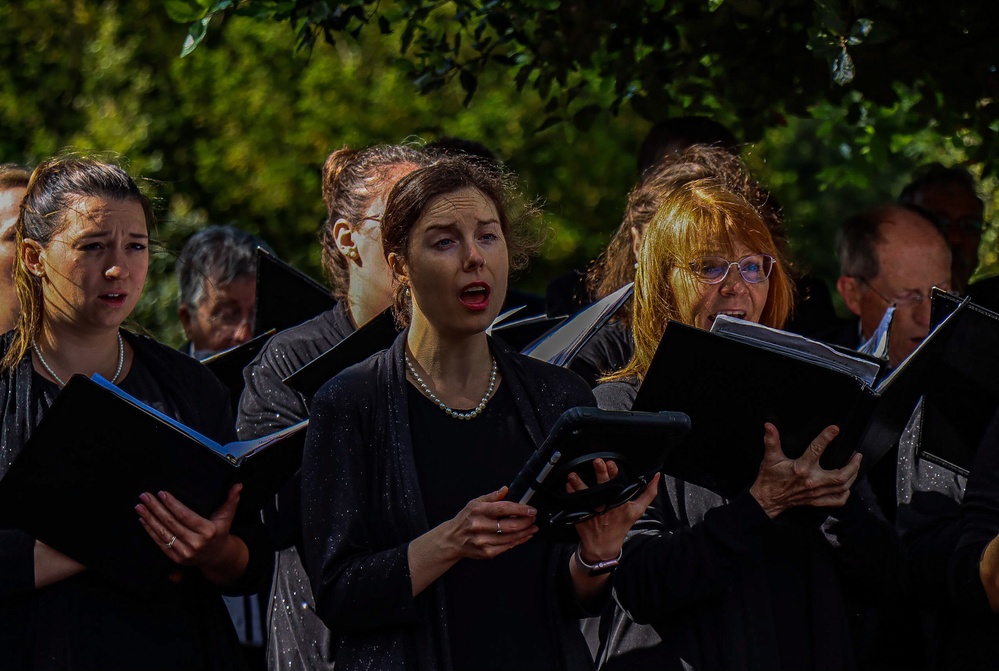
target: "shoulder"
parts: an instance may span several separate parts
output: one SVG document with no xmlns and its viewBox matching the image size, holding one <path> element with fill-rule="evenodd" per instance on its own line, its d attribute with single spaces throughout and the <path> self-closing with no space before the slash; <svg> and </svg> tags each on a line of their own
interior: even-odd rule
<svg viewBox="0 0 999 671">
<path fill-rule="evenodd" d="M 338 306 L 303 323 L 280 332 L 270 339 L 256 359 L 250 365 L 254 367 L 263 367 L 273 369 L 283 377 L 290 375 L 341 341 L 353 330 L 353 326 L 343 314 L 343 309 Z"/>
<path fill-rule="evenodd" d="M 378 352 L 378 353 L 361 362 L 348 367 L 336 375 L 323 385 L 315 395 L 313 401 L 313 409 L 319 409 L 331 405 L 342 406 L 346 403 L 360 405 L 366 404 L 377 398 L 377 389 L 380 381 L 385 382 L 394 348 Z"/>
<path fill-rule="evenodd" d="M 123 335 L 132 346 L 137 356 L 141 358 L 142 362 L 157 375 L 163 370 L 170 370 L 179 376 L 200 382 L 209 380 L 218 382 L 214 374 L 198 360 L 180 351 L 161 343 L 150 336 L 136 334 L 123 330 Z"/>
<path fill-rule="evenodd" d="M 598 385 L 593 391 L 598 407 L 607 410 L 631 410 L 641 384 L 636 378 L 628 378 L 624 380 L 605 383 Z"/>
<path fill-rule="evenodd" d="M 225 387 L 211 371 L 199 361 L 159 342 L 148 336 L 122 331 L 137 356 L 148 369 L 162 389 L 176 400 L 186 403 L 193 407 L 197 407 L 205 400 L 214 409 L 219 404 L 228 407 L 229 394 Z M 205 407 L 204 412 L 210 411 Z"/>
</svg>

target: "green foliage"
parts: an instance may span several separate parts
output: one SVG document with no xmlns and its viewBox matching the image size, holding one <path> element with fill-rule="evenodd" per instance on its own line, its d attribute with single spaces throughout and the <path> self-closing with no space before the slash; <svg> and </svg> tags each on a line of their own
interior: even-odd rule
<svg viewBox="0 0 999 671">
<path fill-rule="evenodd" d="M 881 2 L 842 16 L 842 28 L 826 22 L 828 37 L 860 30 L 861 43 L 847 45 L 857 73 L 848 86 L 833 85 L 828 62 L 808 48 L 817 5 L 780 0 L 718 0 L 711 2 L 524 0 L 517 2 L 373 2 L 179 0 L 169 6 L 162 0 L 32 0 L 0 8 L 0 161 L 36 162 L 65 148 L 118 152 L 154 197 L 160 219 L 150 275 L 135 321 L 163 340 L 180 343 L 172 259 L 190 233 L 209 223 L 231 223 L 264 237 L 282 257 L 314 276 L 321 276 L 317 235 L 324 217 L 319 174 L 326 155 L 338 147 L 451 135 L 477 139 L 495 150 L 520 177 L 525 197 L 544 196 L 547 243 L 521 284 L 538 292 L 553 275 L 584 266 L 599 253 L 620 221 L 625 197 L 636 178 L 635 155 L 651 119 L 683 114 L 713 115 L 747 139 L 746 156 L 783 203 L 798 260 L 826 280 L 836 277 L 831 236 L 840 219 L 864 205 L 896 196 L 913 165 L 930 160 L 966 163 L 983 175 L 985 196 L 995 193 L 995 105 L 980 94 L 989 81 L 968 54 L 991 43 L 976 28 L 965 46 L 945 16 L 931 22 L 921 2 L 905 9 L 939 31 L 945 48 L 923 50 L 941 62 L 918 76 L 902 77 L 896 63 L 910 57 L 924 32 L 887 34 L 893 20 Z M 994 226 L 984 247 L 983 272 L 999 271 Z M 202 46 L 179 58 L 192 24 L 202 27 Z M 881 38 L 902 46 L 898 56 L 874 56 Z M 984 20 L 988 8 L 955 11 L 962 21 Z M 935 79 L 945 66 L 953 83 Z"/>
</svg>

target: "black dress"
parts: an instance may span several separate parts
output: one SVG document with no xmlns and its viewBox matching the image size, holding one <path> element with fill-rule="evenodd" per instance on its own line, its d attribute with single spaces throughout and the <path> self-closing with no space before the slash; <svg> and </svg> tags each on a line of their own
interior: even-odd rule
<svg viewBox="0 0 999 671">
<path fill-rule="evenodd" d="M 296 475 L 275 498 L 274 505 L 265 508 L 264 517 L 274 545 L 278 549 L 268 615 L 267 666 L 271 669 L 333 669 L 334 653 L 330 632 L 315 613 L 314 598 L 300 558 L 301 530 L 300 475 Z M 236 428 L 241 439 L 251 439 L 269 434 L 308 418 L 310 400 L 281 381 L 340 342 L 356 330 L 344 301 L 332 309 L 302 324 L 275 335 L 254 361 L 244 370 L 245 390 L 241 396 Z"/>
<path fill-rule="evenodd" d="M 16 529 L 0 530 L 0 620 L 4 626 L 0 634 L 0 668 L 25 669 L 243 669 L 242 654 L 218 588 L 207 582 L 196 569 L 182 569 L 160 583 L 148 600 L 122 593 L 95 574 L 86 571 L 42 589 L 34 590 L 34 540 Z M 235 438 L 226 393 L 211 373 L 199 363 L 152 340 L 124 333 L 136 353 L 130 372 L 120 383 L 121 388 L 217 441 L 226 442 Z M 0 475 L 4 473 L 58 393 L 58 387 L 35 373 L 28 355 L 15 368 L 0 377 L 0 400 L 5 415 L 0 445 Z M 226 591 L 233 594 L 255 591 L 270 573 L 271 559 L 265 532 L 254 516 L 240 510 L 231 531 L 245 541 L 250 551 L 250 563 L 240 582 Z M 4 352 L 11 342 L 10 333 L 1 341 Z M 141 436 L 136 436 L 136 449 L 141 449 Z"/>
<path fill-rule="evenodd" d="M 338 634 L 337 668 L 346 671 L 357 669 L 412 669 L 449 671 L 452 667 L 445 582 L 440 579 L 414 598 L 407 557 L 409 542 L 430 529 L 413 446 L 403 352 L 406 335 L 405 331 L 390 349 L 344 371 L 318 392 L 314 400 L 303 468 L 303 512 L 306 559 L 320 617 Z M 534 450 L 563 411 L 571 407 L 593 404 L 593 397 L 583 381 L 570 372 L 512 353 L 496 340 L 489 342 L 516 411 L 518 421 L 528 436 Z M 543 616 L 561 669 L 587 669 L 593 666 L 578 627 L 578 618 L 592 614 L 576 602 L 568 567 L 572 547 L 547 545 L 543 561 L 534 568 L 542 572 L 546 609 Z"/>
</svg>

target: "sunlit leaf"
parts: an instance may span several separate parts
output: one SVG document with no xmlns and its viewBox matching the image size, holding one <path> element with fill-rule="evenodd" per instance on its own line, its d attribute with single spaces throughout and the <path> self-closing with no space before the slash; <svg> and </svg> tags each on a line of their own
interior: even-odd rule
<svg viewBox="0 0 999 671">
<path fill-rule="evenodd" d="M 832 64 L 832 78 L 835 83 L 842 86 L 846 85 L 853 81 L 856 73 L 853 61 L 846 49 L 843 49 L 839 55 L 834 60 Z"/>
<path fill-rule="evenodd" d="M 188 34 L 183 44 L 180 56 L 185 57 L 194 51 L 203 40 L 207 32 L 208 19 L 204 19 L 191 24 L 189 28 Z"/>
</svg>

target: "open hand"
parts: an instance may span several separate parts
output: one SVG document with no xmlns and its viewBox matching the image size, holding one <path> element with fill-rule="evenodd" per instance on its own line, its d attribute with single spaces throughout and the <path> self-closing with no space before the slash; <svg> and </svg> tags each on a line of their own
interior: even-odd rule
<svg viewBox="0 0 999 671">
<path fill-rule="evenodd" d="M 857 452 L 844 467 L 833 470 L 823 469 L 819 463 L 820 458 L 828 445 L 839 433 L 839 427 L 829 426 L 816 437 L 801 456 L 794 460 L 789 459 L 782 450 L 778 431 L 773 424 L 766 423 L 764 440 L 765 452 L 758 475 L 749 492 L 772 519 L 789 508 L 801 506 L 826 507 L 838 507 L 844 505 L 859 471 L 861 455 Z"/>
</svg>

